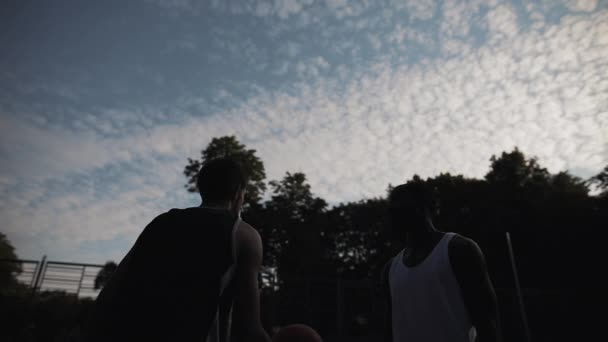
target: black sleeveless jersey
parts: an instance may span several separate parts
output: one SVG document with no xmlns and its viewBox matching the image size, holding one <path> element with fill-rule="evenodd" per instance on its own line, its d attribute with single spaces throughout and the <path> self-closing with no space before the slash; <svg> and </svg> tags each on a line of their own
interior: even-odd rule
<svg viewBox="0 0 608 342">
<path fill-rule="evenodd" d="M 225 210 L 196 207 L 185 209 L 173 209 L 155 218 L 142 232 L 134 245 L 98 296 L 84 332 L 87 341 L 203 341 L 207 335 L 218 311 L 223 280 L 227 280 L 227 274 L 235 261 L 233 238 L 237 217 Z"/>
</svg>

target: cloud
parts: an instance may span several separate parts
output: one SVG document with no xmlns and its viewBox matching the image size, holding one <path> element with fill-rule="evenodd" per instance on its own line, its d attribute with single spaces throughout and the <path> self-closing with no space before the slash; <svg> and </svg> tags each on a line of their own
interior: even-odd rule
<svg viewBox="0 0 608 342">
<path fill-rule="evenodd" d="M 426 123 L 425 115 L 439 120 L 440 116 L 449 118 L 457 123 L 471 119 L 466 113 L 479 117 L 480 130 L 487 130 L 498 124 L 539 119 L 565 123 L 581 115 L 599 114 L 598 107 L 605 82 L 596 81 L 598 75 L 592 71 L 605 62 L 605 45 L 601 45 L 606 27 L 601 21 L 606 15 L 602 13 L 593 17 L 593 21 L 573 18 L 564 21 L 560 27 L 542 34 L 533 33 L 516 38 L 512 48 L 482 48 L 458 59 L 440 60 L 426 66 L 393 69 L 385 64 L 380 64 L 378 75 L 363 75 L 336 98 L 328 98 L 318 94 L 340 92 L 330 87 L 320 71 L 330 67 L 325 59 L 319 56 L 297 66 L 297 70 L 304 76 L 315 77 L 320 83 L 317 92 L 307 88 L 298 89 L 298 97 L 280 93 L 272 96 L 256 98 L 253 107 L 246 103 L 232 114 L 215 116 L 211 119 L 188 121 L 180 124 L 163 126 L 119 141 L 102 139 L 89 132 L 77 134 L 38 130 L 18 122 L 4 122 L 3 146 L 23 146 L 22 160 L 9 160 L 3 165 L 11 165 L 11 173 L 24 172 L 61 174 L 73 169 L 94 169 L 117 160 L 130 161 L 137 157 L 152 153 L 160 154 L 175 153 L 177 146 L 189 146 L 195 136 L 235 130 L 252 139 L 260 132 L 255 129 L 239 131 L 231 120 L 238 117 L 238 113 L 247 113 L 248 121 L 259 123 L 239 125 L 267 131 L 256 117 L 263 118 L 264 125 L 283 132 L 286 138 L 301 131 L 316 128 L 305 126 L 306 122 L 314 123 L 330 115 L 320 107 L 351 114 L 342 118 L 346 123 L 359 116 L 373 116 L 379 118 L 406 120 L 391 116 L 400 113 L 408 117 L 414 113 L 412 125 Z M 586 126 L 588 137 L 599 134 Z M 44 163 L 44 169 L 27 163 Z M 576 57 L 569 57 L 563 50 L 572 51 Z M 27 139 L 28 136 L 38 136 L 36 140 Z M 567 108 L 567 117 L 560 114 Z M 182 129 L 194 133 L 185 135 Z M 293 115 L 307 119 L 289 118 Z M 300 107 L 309 109 L 302 113 Z M 336 125 L 344 125 L 338 119 Z M 267 107 L 259 108 L 262 102 Z M 556 108 L 563 108 L 557 114 Z"/>
<path fill-rule="evenodd" d="M 239 14 L 247 13 L 262 18 L 277 18 L 283 21 L 290 19 L 298 21 L 298 25 L 307 26 L 315 21 L 311 15 L 311 11 L 316 16 L 333 16 L 339 18 L 358 16 L 365 12 L 373 3 L 368 0 L 327 0 L 323 1 L 307 0 L 277 0 L 271 1 L 265 0 L 231 3 L 215 0 L 211 2 L 211 9 L 224 13 Z M 292 27 L 295 22 L 290 22 Z"/>
<path fill-rule="evenodd" d="M 0 212 L 8 227 L 9 238 L 16 243 L 19 256 L 37 258 L 46 253 L 50 259 L 71 260 L 77 255 L 81 255 L 82 262 L 101 262 L 108 259 L 119 260 L 126 252 L 125 246 L 117 246 L 111 242 L 121 239 L 126 240 L 128 244 L 132 243 L 145 225 L 154 217 L 167 209 L 167 200 L 174 202 L 170 205 L 188 205 L 188 201 L 170 200 L 166 190 L 179 185 L 181 179 L 178 166 L 160 162 L 144 163 L 147 167 L 135 165 L 126 169 L 114 170 L 112 166 L 86 175 L 61 178 L 50 181 L 39 181 L 31 180 L 22 185 L 28 190 L 16 196 L 3 197 L 0 207 Z M 95 252 L 78 250 L 87 245 L 105 247 Z M 36 240 L 45 242 L 41 245 L 31 243 Z M 111 174 L 120 172 L 120 176 Z M 195 201 L 191 200 L 191 205 L 195 205 Z"/>
<path fill-rule="evenodd" d="M 293 58 L 297 57 L 299 53 L 300 53 L 303 45 L 292 41 L 288 41 L 280 50 L 284 53 L 291 58 Z"/>
<path fill-rule="evenodd" d="M 399 23 L 395 27 L 393 31 L 387 35 L 386 39 L 389 43 L 400 45 L 406 42 L 412 42 L 422 46 L 431 48 L 434 44 L 433 40 L 430 34 L 417 29 L 410 26 L 404 26 Z"/>
<path fill-rule="evenodd" d="M 272 12 L 272 6 L 269 2 L 263 1 L 259 1 L 261 2 L 258 2 L 255 10 L 255 14 L 258 16 L 263 17 L 270 15 Z"/>
<path fill-rule="evenodd" d="M 348 2 L 345 0 L 326 0 L 327 5 L 329 8 L 334 10 L 340 8 L 347 6 Z"/>
<path fill-rule="evenodd" d="M 190 0 L 147 0 L 147 1 L 155 3 L 161 7 L 170 9 L 189 10 L 193 10 L 194 8 L 194 1 Z"/>
<path fill-rule="evenodd" d="M 278 67 L 278 68 L 273 71 L 273 74 L 281 76 L 286 74 L 288 72 L 290 63 L 283 61 Z"/>
<path fill-rule="evenodd" d="M 276 11 L 278 15 L 281 19 L 287 19 L 290 15 L 299 13 L 302 8 L 302 4 L 296 0 L 283 0 L 275 2 L 276 7 L 277 5 Z"/>
<path fill-rule="evenodd" d="M 597 7 L 598 1 L 596 0 L 566 0 L 565 2 L 568 9 L 572 11 L 583 12 L 593 12 Z"/>
<path fill-rule="evenodd" d="M 382 46 L 382 41 L 378 35 L 370 34 L 367 35 L 368 40 L 373 48 L 376 50 L 379 50 Z"/>
<path fill-rule="evenodd" d="M 203 2 L 198 2 L 194 0 L 146 0 L 147 2 L 152 3 L 168 11 L 174 15 L 181 14 L 199 15 L 201 12 L 200 8 Z"/>
<path fill-rule="evenodd" d="M 322 56 L 318 56 L 311 59 L 307 62 L 298 62 L 295 67 L 295 71 L 299 78 L 317 78 L 323 74 L 320 74 L 331 66 Z"/>
<path fill-rule="evenodd" d="M 513 8 L 508 5 L 501 5 L 494 8 L 488 12 L 487 16 L 489 33 L 491 37 L 490 40 L 499 40 L 512 38 L 517 35 L 519 27 L 518 28 L 517 16 Z"/>
<path fill-rule="evenodd" d="M 543 29 L 519 30 L 515 12 L 508 6 L 493 6 L 485 16 L 490 41 L 475 49 L 469 42 L 471 27 L 457 27 L 472 18 L 456 5 L 446 8 L 452 21 L 445 26 L 441 38 L 450 53 L 433 58 L 427 57 L 415 65 L 395 64 L 380 50 L 373 64 L 334 66 L 341 78 L 331 76 L 334 60 L 320 54 L 280 64 L 278 72 L 294 71 L 299 80 L 271 89 L 256 85 L 246 98 L 223 86 L 213 93 L 229 103 L 219 110 L 203 93 L 184 96 L 166 110 L 117 108 L 92 115 L 74 116 L 78 124 L 62 127 L 51 120 L 26 120 L 21 112 L 0 112 L 0 211 L 8 237 L 15 240 L 21 257 L 39 257 L 43 252 L 56 259 L 82 254 L 82 260 L 95 262 L 120 258 L 144 226 L 157 214 L 172 207 L 196 205 L 199 199 L 184 192 L 182 170 L 188 157 L 196 157 L 212 137 L 234 134 L 248 147 L 256 149 L 266 166 L 268 179 L 278 179 L 287 171 L 305 171 L 315 193 L 333 203 L 383 195 L 387 185 L 401 183 L 416 173 L 426 177 L 445 171 L 481 178 L 488 170 L 490 156 L 518 146 L 529 156 L 534 155 L 554 173 L 565 169 L 596 174 L 608 161 L 608 81 L 603 71 L 608 65 L 608 11 L 598 11 L 590 15 L 565 16 L 555 24 L 538 20 Z M 418 39 L 407 26 L 396 27 L 394 43 Z M 346 54 L 361 48 L 355 40 L 345 39 L 334 44 Z"/>
<path fill-rule="evenodd" d="M 328 0 L 327 3 L 328 7 L 337 19 L 341 19 L 347 17 L 354 17 L 361 16 L 365 12 L 371 7 L 371 2 L 363 0 L 364 1 L 355 1 L 333 0 Z"/>
<path fill-rule="evenodd" d="M 267 63 L 268 57 L 268 51 L 255 40 L 248 36 L 243 35 L 233 28 L 232 29 L 214 28 L 212 31 L 212 44 L 215 48 L 213 52 L 221 54 L 221 58 L 230 58 L 245 62 L 248 66 L 252 66 L 258 68 Z"/>
<path fill-rule="evenodd" d="M 472 21 L 472 17 L 478 12 L 478 8 L 475 8 L 470 2 L 460 1 L 445 1 L 443 8 L 443 20 L 441 21 L 440 28 L 442 34 L 453 37 L 453 36 L 462 37 L 467 36 L 469 33 Z"/>
<path fill-rule="evenodd" d="M 178 40 L 168 42 L 167 45 L 168 50 L 172 51 L 175 50 L 185 50 L 196 51 L 199 47 L 199 45 L 194 35 L 190 34 Z"/>
<path fill-rule="evenodd" d="M 473 31 L 475 25 L 485 30 L 488 30 L 489 19 L 494 19 L 493 31 L 507 29 L 504 25 L 508 24 L 505 18 L 501 17 L 495 18 L 499 15 L 503 15 L 508 9 L 503 9 L 485 16 L 485 18 L 481 16 L 481 10 L 484 5 L 493 9 L 496 5 L 494 1 L 473 1 L 451 0 L 443 3 L 441 14 L 442 18 L 439 23 L 438 28 L 439 42 L 437 46 L 446 57 L 469 53 L 475 38 Z M 503 24 L 503 26 L 496 26 L 499 24 Z M 503 39 L 501 37 L 495 39 Z"/>
<path fill-rule="evenodd" d="M 407 0 L 402 2 L 401 2 L 405 7 L 410 18 L 414 19 L 425 20 L 431 19 L 433 17 L 437 7 L 437 2 L 434 0 Z"/>
</svg>

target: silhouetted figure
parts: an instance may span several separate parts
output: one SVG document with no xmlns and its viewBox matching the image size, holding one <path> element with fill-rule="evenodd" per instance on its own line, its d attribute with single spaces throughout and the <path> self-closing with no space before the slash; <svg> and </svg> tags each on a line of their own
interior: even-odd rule
<svg viewBox="0 0 608 342">
<path fill-rule="evenodd" d="M 440 232 L 434 228 L 431 217 L 437 208 L 434 193 L 423 182 L 410 182 L 393 189 L 389 197 L 389 210 L 392 226 L 397 232 L 405 233 L 405 248 L 388 262 L 383 273 L 383 282 L 388 300 L 387 341 L 401 342 L 410 341 L 424 342 L 499 341 L 499 336 L 497 303 L 495 293 L 487 272 L 483 253 L 475 242 L 457 234 Z"/>
<path fill-rule="evenodd" d="M 216 159 L 204 164 L 198 175 L 197 186 L 203 199 L 202 206 L 184 209 L 173 209 L 156 217 L 144 230 L 99 295 L 85 330 L 86 341 L 206 341 L 270 341 L 261 324 L 259 307 L 258 274 L 262 259 L 262 246 L 260 236 L 256 230 L 239 218 L 245 195 L 246 178 L 238 163 L 228 159 Z"/>
</svg>

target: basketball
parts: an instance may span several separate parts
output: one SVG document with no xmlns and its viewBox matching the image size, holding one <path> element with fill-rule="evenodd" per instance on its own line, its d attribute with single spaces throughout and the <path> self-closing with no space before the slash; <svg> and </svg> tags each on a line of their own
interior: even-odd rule
<svg viewBox="0 0 608 342">
<path fill-rule="evenodd" d="M 292 324 L 279 329 L 279 331 L 273 336 L 272 341 L 275 342 L 322 342 L 322 339 L 318 333 L 312 328 L 306 325 L 302 324 Z"/>
</svg>

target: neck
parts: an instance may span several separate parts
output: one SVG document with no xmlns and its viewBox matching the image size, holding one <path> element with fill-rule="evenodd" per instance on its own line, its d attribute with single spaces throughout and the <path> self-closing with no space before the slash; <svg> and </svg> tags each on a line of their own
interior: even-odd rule
<svg viewBox="0 0 608 342">
<path fill-rule="evenodd" d="M 413 230 L 407 232 L 406 242 L 406 246 L 411 247 L 418 246 L 427 242 L 431 240 L 437 231 L 434 226 L 430 219 L 426 219 L 423 223 L 417 226 L 416 229 L 411 229 Z"/>
</svg>

